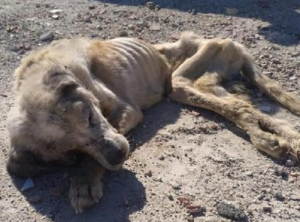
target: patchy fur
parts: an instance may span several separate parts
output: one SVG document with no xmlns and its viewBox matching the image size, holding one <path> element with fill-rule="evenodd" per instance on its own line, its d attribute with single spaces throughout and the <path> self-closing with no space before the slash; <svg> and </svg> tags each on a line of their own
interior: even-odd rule
<svg viewBox="0 0 300 222">
<path fill-rule="evenodd" d="M 177 42 L 152 45 L 135 39 L 121 38 L 106 41 L 85 39 L 62 40 L 51 43 L 50 45 L 32 53 L 24 59 L 15 73 L 16 77 L 17 104 L 10 116 L 9 127 L 11 142 L 11 151 L 7 166 L 9 173 L 28 178 L 55 170 L 61 165 L 71 165 L 79 162 L 80 168 L 78 175 L 71 179 L 70 200 L 77 212 L 82 212 L 100 199 L 102 195 L 101 179 L 104 169 L 116 170 L 121 167 L 129 152 L 129 146 L 124 134 L 136 126 L 143 119 L 142 110 L 150 107 L 161 100 L 166 93 L 174 101 L 211 110 L 225 117 L 247 132 L 255 146 L 260 150 L 276 158 L 287 152 L 291 152 L 298 158 L 300 134 L 288 124 L 272 118 L 255 109 L 244 94 L 245 88 L 241 82 L 234 82 L 232 75 L 241 72 L 243 77 L 294 113 L 300 115 L 300 100 L 290 93 L 284 92 L 277 83 L 262 75 L 251 56 L 242 45 L 227 39 L 204 39 L 190 32 L 185 32 Z"/>
</svg>

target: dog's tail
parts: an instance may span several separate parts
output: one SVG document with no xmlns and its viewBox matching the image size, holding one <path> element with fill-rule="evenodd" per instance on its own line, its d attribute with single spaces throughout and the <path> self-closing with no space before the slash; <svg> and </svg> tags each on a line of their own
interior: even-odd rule
<svg viewBox="0 0 300 222">
<path fill-rule="evenodd" d="M 293 113 L 299 116 L 300 116 L 300 99 L 295 95 L 291 93 L 287 92 L 284 91 L 278 83 L 273 80 L 262 74 L 255 63 L 255 62 L 251 55 L 245 52 L 244 56 L 244 60 L 242 68 L 242 72 L 244 76 L 260 89 L 263 92 L 267 94 L 272 98 L 284 106 Z"/>
</svg>

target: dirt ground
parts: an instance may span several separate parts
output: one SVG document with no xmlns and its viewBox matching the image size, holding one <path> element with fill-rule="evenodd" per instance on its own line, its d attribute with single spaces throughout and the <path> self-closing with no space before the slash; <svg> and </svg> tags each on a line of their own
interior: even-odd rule
<svg viewBox="0 0 300 222">
<path fill-rule="evenodd" d="M 105 177 L 104 195 L 101 202 L 85 213 L 76 216 L 68 201 L 67 194 L 70 173 L 66 171 L 33 179 L 35 186 L 29 190 L 20 191 L 26 180 L 8 176 L 5 167 L 9 146 L 6 124 L 7 113 L 15 100 L 11 89 L 13 80 L 12 74 L 22 58 L 31 51 L 55 39 L 68 38 L 80 35 L 105 39 L 120 36 L 138 37 L 154 43 L 171 40 L 174 35 L 185 30 L 191 30 L 205 37 L 210 38 L 215 36 L 233 39 L 247 46 L 266 75 L 279 81 L 285 90 L 300 94 L 300 2 L 296 0 L 210 0 L 206 1 L 186 0 L 156 0 L 157 6 L 151 9 L 141 0 L 90 1 L 84 0 L 0 0 L 0 150 L 0 221 L 6 222 L 13 221 L 30 222 L 34 221 L 77 222 L 121 222 L 125 221 L 142 222 L 221 221 L 264 221 L 285 222 L 300 221 L 300 167 L 291 159 L 276 161 L 260 153 L 253 147 L 245 133 L 223 118 L 211 112 L 200 109 L 195 109 L 166 100 L 145 112 L 145 121 L 127 136 L 132 144 L 132 155 L 125 164 L 123 169 L 117 172 L 108 172 Z M 254 88 L 251 92 L 258 107 L 276 117 L 285 119 L 300 129 L 300 119 L 278 106 Z"/>
</svg>

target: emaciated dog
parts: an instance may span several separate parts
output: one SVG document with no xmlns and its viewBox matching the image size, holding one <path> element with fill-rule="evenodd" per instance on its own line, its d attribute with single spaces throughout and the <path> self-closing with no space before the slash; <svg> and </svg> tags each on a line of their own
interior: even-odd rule
<svg viewBox="0 0 300 222">
<path fill-rule="evenodd" d="M 193 33 L 185 32 L 177 42 L 152 45 L 136 39 L 126 38 L 118 38 L 106 41 L 80 38 L 56 41 L 26 57 L 16 71 L 16 89 L 18 97 L 15 108 L 9 118 L 9 129 L 11 141 L 11 150 L 7 165 L 8 173 L 22 177 L 34 177 L 54 170 L 60 165 L 70 165 L 80 160 L 80 169 L 75 177 L 71 178 L 69 195 L 71 203 L 77 212 L 82 212 L 100 199 L 102 195 L 101 179 L 104 169 L 115 170 L 119 169 L 129 153 L 129 145 L 124 135 L 142 121 L 143 117 L 142 111 L 161 101 L 165 94 L 172 100 L 180 103 L 211 110 L 234 122 L 237 126 L 246 131 L 255 147 L 274 158 L 279 158 L 288 151 L 298 158 L 300 148 L 300 134 L 287 123 L 274 119 L 254 108 L 248 100 L 240 93 L 242 88 L 239 82 L 233 82 L 232 74 L 239 73 L 254 85 L 295 114 L 300 115 L 300 101 L 295 95 L 283 91 L 278 84 L 261 73 L 251 56 L 242 45 L 227 39 L 204 39 Z"/>
</svg>

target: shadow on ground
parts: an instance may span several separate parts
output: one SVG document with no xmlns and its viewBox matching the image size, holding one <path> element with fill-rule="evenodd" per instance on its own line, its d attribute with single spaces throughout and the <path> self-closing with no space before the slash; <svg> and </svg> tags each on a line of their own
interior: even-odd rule
<svg viewBox="0 0 300 222">
<path fill-rule="evenodd" d="M 127 170 L 122 170 L 118 172 L 107 172 L 103 182 L 105 183 L 104 195 L 100 202 L 82 214 L 76 214 L 74 210 L 71 206 L 68 199 L 69 182 L 69 178 L 65 178 L 65 173 L 61 172 L 33 179 L 35 184 L 33 189 L 23 192 L 28 201 L 35 209 L 39 213 L 56 222 L 83 222 L 87 221 L 92 222 L 105 221 L 124 222 L 129 221 L 129 215 L 142 209 L 145 204 L 146 199 L 144 186 L 136 177 L 134 173 Z M 17 188 L 21 189 L 25 179 L 13 178 L 13 181 Z"/>
<path fill-rule="evenodd" d="M 152 1 L 164 8 L 166 8 L 184 11 L 188 11 L 193 9 L 202 14 L 212 13 L 213 14 L 222 14 L 226 15 L 226 8 L 235 8 L 239 11 L 234 16 L 245 18 L 249 18 L 261 20 L 269 23 L 269 26 L 259 27 L 258 33 L 263 36 L 271 42 L 285 46 L 298 44 L 300 40 L 300 27 L 299 23 L 300 19 L 300 4 L 299 0 L 290 0 L 286 1 L 274 0 L 215 0 L 200 1 L 196 0 L 159 0 L 155 1 Z M 104 3 L 108 3 L 121 5 L 136 6 L 143 5 L 148 1 L 142 0 L 95 0 Z"/>
</svg>

